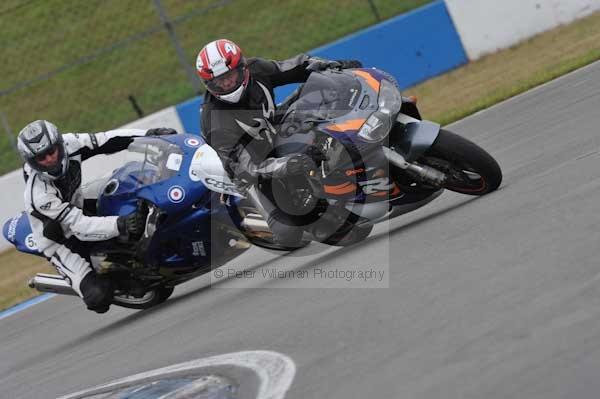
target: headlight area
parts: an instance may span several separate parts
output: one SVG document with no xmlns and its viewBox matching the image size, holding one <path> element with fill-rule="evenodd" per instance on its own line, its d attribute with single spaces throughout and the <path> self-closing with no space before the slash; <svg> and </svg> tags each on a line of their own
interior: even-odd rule
<svg viewBox="0 0 600 399">
<path fill-rule="evenodd" d="M 387 80 L 382 79 L 378 99 L 378 109 L 370 115 L 359 131 L 357 135 L 367 142 L 377 142 L 381 141 L 387 137 L 397 115 L 400 111 L 402 103 L 402 97 L 400 92 L 394 84 Z"/>
</svg>

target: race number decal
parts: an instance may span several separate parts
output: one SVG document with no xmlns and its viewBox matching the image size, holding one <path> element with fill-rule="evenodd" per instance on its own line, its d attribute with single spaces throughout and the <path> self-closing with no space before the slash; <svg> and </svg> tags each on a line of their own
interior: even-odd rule
<svg viewBox="0 0 600 399">
<path fill-rule="evenodd" d="M 25 243 L 26 247 L 30 250 L 37 250 L 37 245 L 33 237 L 33 235 L 32 233 L 26 236 Z"/>
<path fill-rule="evenodd" d="M 368 195 L 373 194 L 380 192 L 386 192 L 391 190 L 395 186 L 390 181 L 388 177 L 383 177 L 374 179 L 357 183 L 361 186 L 364 193 Z"/>
<path fill-rule="evenodd" d="M 237 53 L 235 46 L 234 46 L 230 43 L 229 42 L 225 42 L 224 44 L 224 48 L 227 53 L 232 53 L 230 54 L 236 55 Z"/>
</svg>

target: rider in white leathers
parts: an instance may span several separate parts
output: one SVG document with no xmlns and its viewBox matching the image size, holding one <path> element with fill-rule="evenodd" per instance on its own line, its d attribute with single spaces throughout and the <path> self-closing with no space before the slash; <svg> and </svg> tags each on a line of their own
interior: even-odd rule
<svg viewBox="0 0 600 399">
<path fill-rule="evenodd" d="M 97 154 L 110 154 L 127 148 L 135 136 L 139 136 L 177 133 L 171 129 L 123 129 L 97 133 L 69 133 L 62 135 L 54 125 L 48 121 L 38 120 L 27 125 L 18 135 L 18 151 L 25 162 L 24 173 L 26 179 L 25 206 L 37 247 L 65 278 L 83 299 L 89 309 L 101 313 L 106 312 L 111 304 L 114 289 L 110 280 L 96 274 L 90 264 L 89 257 L 90 243 L 119 237 L 124 240 L 138 238 L 143 231 L 144 220 L 136 213 L 125 216 L 86 216 L 83 211 L 83 198 L 81 188 L 81 162 Z"/>
</svg>

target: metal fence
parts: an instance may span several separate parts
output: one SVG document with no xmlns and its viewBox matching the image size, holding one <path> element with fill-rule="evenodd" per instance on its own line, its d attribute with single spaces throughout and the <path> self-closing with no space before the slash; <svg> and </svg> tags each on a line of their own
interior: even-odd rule
<svg viewBox="0 0 600 399">
<path fill-rule="evenodd" d="M 200 93 L 202 88 L 194 72 L 195 56 L 203 44 L 220 37 L 229 38 L 239 43 L 247 54 L 279 59 L 319 46 L 352 32 L 425 3 L 431 0 L 341 0 L 324 2 L 319 0 L 43 0 L 4 0 L 0 6 L 0 46 L 4 60 L 0 64 L 0 154 L 0 174 L 13 169 L 19 165 L 14 149 L 14 136 L 24 124 L 36 119 L 49 119 L 66 131 L 90 131 L 110 129 L 136 119 L 141 116 L 180 102 Z"/>
</svg>

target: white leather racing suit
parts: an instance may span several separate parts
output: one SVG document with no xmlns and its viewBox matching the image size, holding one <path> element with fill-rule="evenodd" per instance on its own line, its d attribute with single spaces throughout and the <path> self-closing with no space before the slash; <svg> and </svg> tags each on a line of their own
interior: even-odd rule
<svg viewBox="0 0 600 399">
<path fill-rule="evenodd" d="M 121 129 L 97 133 L 68 133 L 63 135 L 69 165 L 67 174 L 56 180 L 45 179 L 43 175 L 32 169 L 26 164 L 24 170 L 27 184 L 24 196 L 26 210 L 37 247 L 69 282 L 75 291 L 82 296 L 79 286 L 84 276 L 92 270 L 85 251 L 85 242 L 109 240 L 119 235 L 116 216 L 102 217 L 85 216 L 83 212 L 83 197 L 81 187 L 81 162 L 97 154 L 110 154 L 127 148 L 134 136 L 144 136 L 147 130 L 131 129 Z"/>
</svg>

